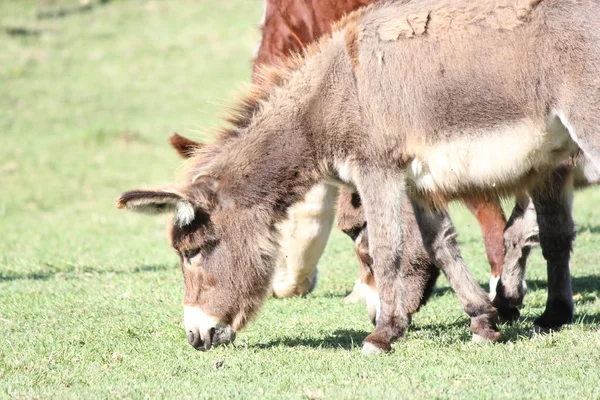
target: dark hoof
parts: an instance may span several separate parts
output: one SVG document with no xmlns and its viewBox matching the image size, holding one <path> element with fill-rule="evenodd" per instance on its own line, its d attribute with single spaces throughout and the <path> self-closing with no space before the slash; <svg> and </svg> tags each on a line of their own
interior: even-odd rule
<svg viewBox="0 0 600 400">
<path fill-rule="evenodd" d="M 534 329 L 537 329 L 541 331 L 556 331 L 560 329 L 563 325 L 573 323 L 573 318 L 572 314 L 560 314 L 544 312 L 541 316 L 534 321 Z"/>
<path fill-rule="evenodd" d="M 497 308 L 498 313 L 498 317 L 501 322 L 512 322 L 518 320 L 520 317 L 520 312 L 517 307 L 507 305 L 499 308 Z"/>
</svg>

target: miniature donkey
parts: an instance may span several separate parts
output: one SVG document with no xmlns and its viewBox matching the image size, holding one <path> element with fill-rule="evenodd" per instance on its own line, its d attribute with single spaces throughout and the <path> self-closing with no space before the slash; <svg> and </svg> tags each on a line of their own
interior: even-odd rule
<svg viewBox="0 0 600 400">
<path fill-rule="evenodd" d="M 356 186 L 367 215 L 372 268 L 380 299 L 375 330 L 363 340 L 364 353 L 390 351 L 392 342 L 403 334 L 409 321 L 399 283 L 405 238 L 402 230 L 403 206 L 409 197 L 425 248 L 431 260 L 443 270 L 470 319 L 475 341 L 496 341 L 500 335 L 494 324 L 497 312 L 462 260 L 446 204 L 455 199 L 468 199 L 485 194 L 505 196 L 527 190 L 535 203 L 541 248 L 548 265 L 549 293 L 545 311 L 534 323 L 542 328 L 557 327 L 572 320 L 573 308 L 570 285 L 569 260 L 574 231 L 571 213 L 573 175 L 560 164 L 582 151 L 598 168 L 600 164 L 600 142 L 595 135 L 600 123 L 600 23 L 588 17 L 600 13 L 600 4 L 591 0 L 481 0 L 434 0 L 405 4 L 393 2 L 378 3 L 345 17 L 333 34 L 279 70 L 269 70 L 230 120 L 234 126 L 187 161 L 187 181 L 155 190 L 137 190 L 124 193 L 117 201 L 117 207 L 146 213 L 175 212 L 170 235 L 173 247 L 180 253 L 185 283 L 184 316 L 188 339 L 196 347 L 227 343 L 255 315 L 267 294 L 277 255 L 278 224 L 285 219 L 287 210 L 318 182 L 328 179 Z"/>
<path fill-rule="evenodd" d="M 418 311 L 423 304 L 424 306 L 434 290 L 436 281 L 439 275 L 439 269 L 431 262 L 425 249 L 420 235 L 414 235 L 419 230 L 408 197 L 403 206 L 402 227 L 403 235 L 405 239 L 401 265 L 399 284 L 408 318 Z M 338 227 L 352 239 L 355 244 L 355 250 L 360 268 L 360 291 L 366 301 L 368 315 L 374 325 L 376 321 L 376 316 L 380 307 L 379 299 L 372 270 L 372 258 L 369 253 L 368 234 L 364 212 L 360 198 L 357 193 L 347 188 L 342 188 L 338 197 Z M 169 141 L 172 146 L 182 158 L 186 159 L 191 157 L 205 145 L 177 134 L 173 134 Z"/>
<path fill-rule="evenodd" d="M 320 183 L 309 191 L 305 198 L 290 209 L 285 223 L 281 224 L 281 233 L 280 242 L 281 252 L 272 285 L 273 294 L 278 297 L 307 294 L 314 289 L 317 279 L 317 263 L 325 247 L 333 221 L 332 205 L 337 191 L 336 186 Z M 265 12 L 262 24 L 262 38 L 255 58 L 252 78 L 255 83 L 259 81 L 260 66 L 281 64 L 291 54 L 298 53 L 321 36 L 330 32 L 332 25 L 346 13 L 375 2 L 375 0 L 265 0 Z M 495 287 L 501 273 L 503 261 L 503 231 L 506 221 L 497 197 L 468 199 L 465 204 L 476 217 L 482 231 L 488 260 L 491 266 L 490 295 L 495 294 Z M 359 255 L 361 281 L 357 281 L 351 294 L 345 298 L 345 302 L 355 302 L 363 300 L 367 296 L 373 297 L 373 282 L 361 280 L 370 276 L 370 272 Z M 356 210 L 346 201 L 352 198 L 348 188 L 341 188 L 338 203 L 338 221 L 354 219 Z M 356 227 L 346 229 L 347 233 L 356 232 Z M 363 245 L 357 244 L 357 252 Z"/>
</svg>

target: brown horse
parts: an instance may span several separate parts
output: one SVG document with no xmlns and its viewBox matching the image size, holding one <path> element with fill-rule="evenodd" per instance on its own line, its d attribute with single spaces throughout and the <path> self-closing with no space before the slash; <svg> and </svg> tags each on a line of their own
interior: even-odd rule
<svg viewBox="0 0 600 400">
<path fill-rule="evenodd" d="M 259 308 L 267 294 L 278 255 L 278 233 L 290 207 L 303 199 L 315 184 L 328 179 L 357 187 L 367 217 L 372 268 L 381 302 L 374 331 L 364 340 L 364 352 L 389 351 L 391 342 L 402 335 L 410 320 L 401 290 L 401 267 L 406 237 L 403 233 L 403 210 L 409 197 L 428 257 L 442 269 L 470 318 L 474 341 L 495 341 L 499 335 L 494 325 L 495 309 L 462 260 L 446 206 L 449 201 L 470 199 L 483 193 L 494 196 L 528 192 L 534 201 L 542 252 L 548 263 L 548 299 L 544 313 L 534 323 L 541 328 L 555 328 L 573 320 L 569 265 L 574 229 L 571 213 L 573 172 L 562 163 L 581 152 L 598 167 L 600 163 L 600 142 L 596 133 L 600 125 L 600 81 L 600 23 L 587 17 L 600 14 L 600 5 L 591 0 L 505 0 L 500 7 L 496 1 L 434 0 L 413 3 L 381 2 L 345 17 L 333 34 L 307 50 L 304 57 L 290 58 L 284 67 L 268 70 L 231 120 L 233 127 L 188 160 L 186 181 L 156 190 L 136 190 L 122 194 L 117 207 L 148 213 L 175 212 L 170 235 L 173 246 L 180 255 L 185 282 L 185 322 L 191 344 L 208 347 L 233 340 L 233 333 L 244 327 Z"/>
<path fill-rule="evenodd" d="M 286 297 L 306 294 L 315 287 L 317 274 L 316 265 L 325 246 L 332 225 L 332 215 L 329 211 L 336 189 L 326 185 L 318 185 L 306 198 L 292 209 L 287 223 L 282 225 L 282 256 L 274 279 L 273 292 L 278 297 Z M 283 63 L 286 58 L 292 54 L 300 52 L 323 35 L 329 33 L 333 24 L 347 13 L 374 2 L 376 0 L 267 0 L 262 28 L 262 39 L 254 62 L 253 81 L 257 82 L 259 65 L 277 65 Z M 476 217 L 482 231 L 488 260 L 491 266 L 490 293 L 494 295 L 496 283 L 501 275 L 504 254 L 503 247 L 503 232 L 506 222 L 498 197 L 468 199 L 464 202 L 468 208 Z M 373 284 L 369 285 L 362 278 L 371 275 L 359 257 L 360 273 L 361 278 L 346 301 L 351 302 L 359 301 L 374 290 Z M 350 193 L 345 193 L 348 189 L 342 188 L 338 209 L 338 221 L 353 219 L 344 217 L 345 212 L 354 213 L 353 207 L 343 200 L 351 198 Z M 354 232 L 363 226 L 365 221 L 360 221 L 359 225 L 351 228 Z"/>
</svg>

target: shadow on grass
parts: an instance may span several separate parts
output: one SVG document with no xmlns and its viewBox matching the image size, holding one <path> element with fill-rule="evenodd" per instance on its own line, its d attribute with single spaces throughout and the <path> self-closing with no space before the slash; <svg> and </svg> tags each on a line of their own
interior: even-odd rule
<svg viewBox="0 0 600 400">
<path fill-rule="evenodd" d="M 273 340 L 266 343 L 260 343 L 253 346 L 262 349 L 266 349 L 283 346 L 288 347 L 301 347 L 322 348 L 337 349 L 352 350 L 361 347 L 363 339 L 371 332 L 359 330 L 350 329 L 348 330 L 335 330 L 330 336 L 323 338 L 304 338 L 284 337 Z"/>
<path fill-rule="evenodd" d="M 32 36 L 37 37 L 41 35 L 42 31 L 38 29 L 21 26 L 8 26 L 3 28 L 4 31 L 7 35 L 15 37 L 30 37 Z"/>
<path fill-rule="evenodd" d="M 62 279 L 77 278 L 83 275 L 89 276 L 109 274 L 129 274 L 164 271 L 173 268 L 169 265 L 144 265 L 128 270 L 117 270 L 113 269 L 107 270 L 98 270 L 91 267 L 83 267 L 71 268 L 67 270 L 63 270 L 43 272 L 34 272 L 21 274 L 15 273 L 4 273 L 0 272 L 0 282 L 7 282 L 21 280 L 37 280 L 42 281 L 54 279 Z M 48 266 L 53 267 L 53 265 L 49 265 Z"/>
<path fill-rule="evenodd" d="M 83 3 L 79 5 L 72 7 L 61 7 L 50 10 L 44 10 L 37 13 L 35 17 L 39 20 L 50 19 L 64 18 L 72 15 L 88 13 L 94 10 L 96 7 L 108 4 L 111 0 L 100 0 L 96 2 L 91 2 Z"/>
<path fill-rule="evenodd" d="M 592 275 L 588 275 L 586 276 L 582 276 L 572 277 L 572 286 L 573 292 L 591 292 L 600 290 L 600 276 Z M 548 287 L 547 280 L 537 279 L 527 279 L 528 291 L 547 290 Z"/>
<path fill-rule="evenodd" d="M 363 330 L 344 329 L 335 331 L 330 335 L 323 338 L 306 338 L 284 337 L 251 346 L 256 348 L 267 349 L 278 347 L 306 347 L 320 349 L 331 349 L 356 350 L 362 346 L 362 341 L 371 332 Z M 472 336 L 469 330 L 469 318 L 460 318 L 449 324 L 410 325 L 406 338 L 410 341 L 411 335 L 425 337 L 432 340 L 437 338 L 464 343 L 471 342 Z M 531 333 L 535 317 L 521 317 L 517 322 L 500 324 L 501 336 L 498 344 L 509 342 L 529 341 L 532 337 Z M 584 325 L 597 326 L 600 322 L 600 313 L 593 314 L 575 314 L 575 325 Z"/>
<path fill-rule="evenodd" d="M 600 233 L 600 226 L 594 225 L 582 224 L 577 227 L 576 232 L 577 235 L 587 232 L 594 234 L 599 233 Z"/>
<path fill-rule="evenodd" d="M 289 347 L 299 347 L 322 348 L 352 350 L 361 346 L 363 339 L 371 332 L 356 330 L 337 330 L 327 337 L 321 338 L 304 338 L 284 337 L 254 346 L 262 349 L 282 346 Z M 469 342 L 473 339 L 468 328 L 471 323 L 466 315 L 450 323 L 441 324 L 411 325 L 408 330 L 408 335 L 413 334 L 433 339 L 447 337 L 450 331 L 456 340 L 462 342 Z M 537 315 L 521 316 L 518 321 L 510 323 L 503 323 L 499 326 L 502 332 L 500 343 L 506 342 L 529 341 L 531 337 L 532 328 Z M 583 297 L 576 301 L 579 305 L 597 300 L 597 296 L 594 292 L 598 291 L 600 287 L 600 276 L 590 276 L 572 277 L 573 292 Z M 598 326 L 600 322 L 600 313 L 582 314 L 576 312 L 574 319 L 576 325 L 583 325 Z M 547 290 L 547 280 L 528 280 L 528 291 L 533 292 L 541 290 Z M 443 286 L 435 290 L 433 296 L 442 296 L 451 290 L 448 286 Z M 329 298 L 342 298 L 346 295 L 338 292 L 322 295 Z M 462 332 L 456 334 L 457 330 Z"/>
</svg>

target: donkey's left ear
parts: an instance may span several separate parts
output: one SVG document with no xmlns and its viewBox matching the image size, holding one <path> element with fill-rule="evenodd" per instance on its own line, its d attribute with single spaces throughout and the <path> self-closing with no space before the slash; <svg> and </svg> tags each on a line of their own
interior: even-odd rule
<svg viewBox="0 0 600 400">
<path fill-rule="evenodd" d="M 137 212 L 149 214 L 161 214 L 171 212 L 175 213 L 174 223 L 182 227 L 189 224 L 195 219 L 195 209 L 190 200 L 186 198 L 183 194 L 173 189 L 164 189 L 162 190 L 136 190 L 125 192 L 117 199 L 116 204 L 117 208 Z"/>
<path fill-rule="evenodd" d="M 202 148 L 205 145 L 182 136 L 176 133 L 175 133 L 168 139 L 171 145 L 178 153 L 182 158 L 189 158 L 193 156 L 198 149 Z"/>
</svg>

